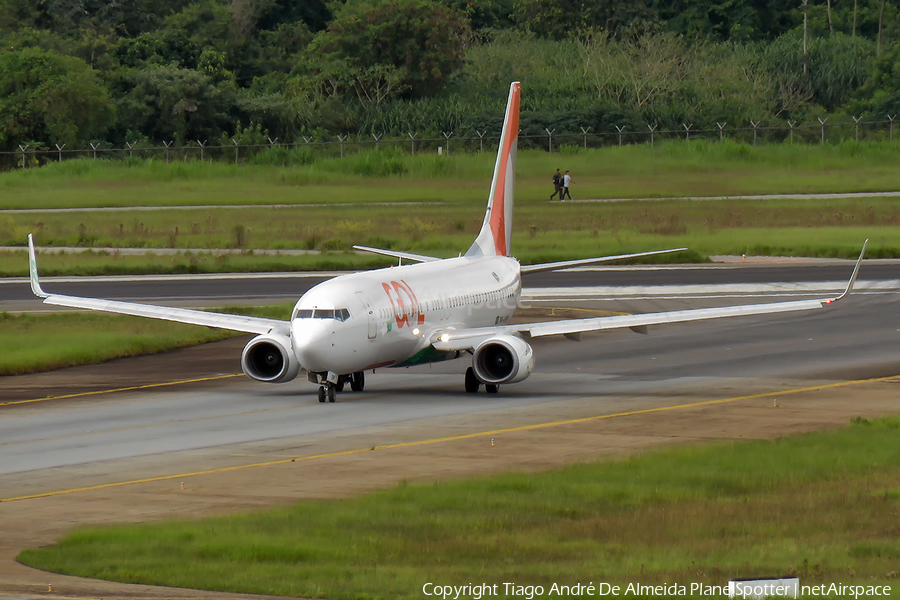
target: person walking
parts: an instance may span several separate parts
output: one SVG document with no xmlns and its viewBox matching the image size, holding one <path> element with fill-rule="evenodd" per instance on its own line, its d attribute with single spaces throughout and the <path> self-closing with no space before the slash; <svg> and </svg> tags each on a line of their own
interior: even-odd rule
<svg viewBox="0 0 900 600">
<path fill-rule="evenodd" d="M 562 181 L 562 192 L 560 196 L 560 201 L 564 201 L 566 196 L 571 200 L 572 198 L 569 192 L 569 185 L 572 179 L 570 175 L 570 171 L 568 169 L 563 176 Z"/>
<path fill-rule="evenodd" d="M 552 181 L 554 185 L 555 191 L 554 193 L 550 195 L 551 202 L 558 193 L 560 196 L 560 200 L 562 200 L 562 176 L 559 169 L 557 169 L 555 174 L 552 177 Z"/>
</svg>

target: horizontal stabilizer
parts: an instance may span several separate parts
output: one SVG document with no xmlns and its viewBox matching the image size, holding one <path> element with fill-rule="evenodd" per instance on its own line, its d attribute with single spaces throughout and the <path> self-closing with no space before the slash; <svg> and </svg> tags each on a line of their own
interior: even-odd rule
<svg viewBox="0 0 900 600">
<path fill-rule="evenodd" d="M 366 246 L 354 245 L 354 249 L 392 257 L 400 259 L 405 259 L 417 262 L 433 262 L 441 259 L 434 257 L 410 253 L 381 249 Z"/>
<path fill-rule="evenodd" d="M 673 253 L 687 250 L 687 248 L 672 249 L 639 253 L 618 255 L 602 257 L 545 263 L 533 265 L 525 265 L 521 266 L 521 272 L 526 273 L 560 269 L 589 264 L 608 262 Z"/>
</svg>

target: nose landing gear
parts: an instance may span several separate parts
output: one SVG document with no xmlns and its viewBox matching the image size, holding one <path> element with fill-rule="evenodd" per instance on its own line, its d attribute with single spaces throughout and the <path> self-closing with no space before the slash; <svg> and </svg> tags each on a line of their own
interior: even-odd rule
<svg viewBox="0 0 900 600">
<path fill-rule="evenodd" d="M 327 382 L 320 385 L 318 391 L 318 402 L 323 403 L 327 401 L 332 403 L 336 401 L 336 385 Z"/>
<path fill-rule="evenodd" d="M 311 382 L 318 383 L 319 386 L 317 396 L 320 403 L 336 401 L 336 393 L 343 392 L 346 384 L 350 383 L 350 389 L 355 392 L 360 392 L 364 390 L 365 384 L 365 375 L 362 371 L 350 374 L 337 376 L 337 381 L 333 383 L 329 381 L 325 374 L 315 373 L 311 373 L 309 378 Z"/>
</svg>

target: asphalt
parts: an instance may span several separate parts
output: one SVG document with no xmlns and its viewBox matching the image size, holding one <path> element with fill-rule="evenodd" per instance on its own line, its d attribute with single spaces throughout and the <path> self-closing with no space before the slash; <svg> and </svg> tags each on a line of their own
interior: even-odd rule
<svg viewBox="0 0 900 600">
<path fill-rule="evenodd" d="M 0 406 L 0 488 L 8 495 L 25 495 L 54 489 L 60 467 L 86 486 L 126 477 L 134 479 L 240 463 L 243 456 L 265 452 L 288 455 L 353 438 L 394 440 L 407 423 L 433 422 L 446 426 L 465 421 L 469 428 L 480 426 L 483 419 L 529 411 L 547 415 L 583 410 L 593 413 L 656 408 L 685 395 L 741 394 L 774 380 L 804 386 L 896 374 L 900 360 L 900 296 L 894 294 L 856 296 L 829 309 L 802 314 L 753 317 L 651 328 L 651 335 L 617 332 L 588 336 L 580 343 L 558 338 L 535 342 L 537 372 L 523 383 L 503 386 L 497 395 L 463 393 L 464 360 L 402 370 L 381 370 L 369 375 L 366 392 L 341 394 L 336 405 L 318 404 L 312 385 L 302 379 L 283 385 L 266 385 L 239 378 L 165 388 Z M 670 301 L 595 302 L 594 309 L 642 312 L 717 304 L 720 300 L 679 300 Z M 122 383 L 128 383 L 128 361 L 121 361 Z M 239 345 L 229 363 L 235 367 Z"/>
<path fill-rule="evenodd" d="M 645 289 L 651 296 L 656 286 L 707 286 L 744 285 L 743 293 L 751 292 L 754 286 L 773 284 L 792 284 L 801 289 L 808 283 L 826 283 L 830 289 L 839 290 L 850 277 L 854 261 L 810 261 L 802 259 L 766 259 L 761 261 L 718 263 L 702 265 L 647 265 L 588 267 L 563 271 L 535 273 L 523 277 L 524 287 L 535 290 L 573 287 L 606 289 L 608 294 L 615 295 L 615 288 Z M 42 278 L 42 286 L 50 293 L 195 307 L 218 307 L 242 304 L 292 302 L 313 286 L 338 273 L 301 273 L 72 277 Z M 0 311 L 36 311 L 45 308 L 32 294 L 27 278 L 0 279 Z M 861 290 L 872 282 L 880 282 L 882 288 L 900 287 L 900 260 L 866 260 L 861 268 L 859 282 Z"/>
</svg>

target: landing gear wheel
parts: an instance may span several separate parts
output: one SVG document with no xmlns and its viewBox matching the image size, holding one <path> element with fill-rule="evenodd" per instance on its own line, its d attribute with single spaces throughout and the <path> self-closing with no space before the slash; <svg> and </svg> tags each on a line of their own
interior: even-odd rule
<svg viewBox="0 0 900 600">
<path fill-rule="evenodd" d="M 326 394 L 325 387 L 320 385 L 317 391 L 318 401 L 323 404 L 326 400 Z"/>
<path fill-rule="evenodd" d="M 485 391 L 490 394 L 494 394 L 498 393 L 499 389 L 499 384 L 485 384 Z"/>
<path fill-rule="evenodd" d="M 328 402 L 333 403 L 336 401 L 335 393 L 335 387 L 337 386 L 331 385 L 327 385 L 326 388 L 326 393 L 328 400 Z"/>
<path fill-rule="evenodd" d="M 360 392 L 364 390 L 365 384 L 365 373 L 361 371 L 352 374 L 350 382 L 351 390 L 355 392 Z"/>
<path fill-rule="evenodd" d="M 343 379 L 339 379 L 337 383 L 334 387 L 336 392 L 343 392 L 345 384 L 345 382 Z"/>
<path fill-rule="evenodd" d="M 465 391 L 468 393 L 477 393 L 481 384 L 481 383 L 476 376 L 473 367 L 468 367 L 465 374 Z"/>
</svg>

